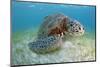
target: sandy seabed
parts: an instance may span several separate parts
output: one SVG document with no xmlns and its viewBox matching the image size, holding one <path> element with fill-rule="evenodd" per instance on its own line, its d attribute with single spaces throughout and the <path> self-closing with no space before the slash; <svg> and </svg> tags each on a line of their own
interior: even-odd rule
<svg viewBox="0 0 100 67">
<path fill-rule="evenodd" d="M 88 33 L 83 36 L 79 38 L 75 38 L 73 41 L 73 39 L 71 40 L 66 40 L 62 46 L 62 48 L 60 50 L 53 52 L 45 54 L 38 54 L 36 53 L 31 51 L 28 46 L 28 43 L 32 41 L 36 38 L 36 33 L 35 33 L 31 31 L 26 31 L 24 32 L 19 32 L 13 33 L 12 38 L 12 48 L 11 59 L 12 65 L 22 65 L 37 64 L 53 63 L 71 62 L 88 61 L 94 61 L 95 59 L 95 35 L 91 35 Z"/>
</svg>

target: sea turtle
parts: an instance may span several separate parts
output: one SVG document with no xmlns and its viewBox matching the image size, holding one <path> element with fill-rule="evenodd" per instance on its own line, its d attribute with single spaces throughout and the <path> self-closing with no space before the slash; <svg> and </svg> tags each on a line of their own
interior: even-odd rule
<svg viewBox="0 0 100 67">
<path fill-rule="evenodd" d="M 49 15 L 44 18 L 44 20 L 39 29 L 36 41 L 34 42 L 29 43 L 29 45 L 30 49 L 34 51 L 34 52 L 41 53 L 45 53 L 50 52 L 56 49 L 61 47 L 63 44 L 63 37 L 66 37 L 66 35 L 69 36 L 80 36 L 84 34 L 84 29 L 82 25 L 83 24 L 79 24 L 81 23 L 76 20 L 73 20 L 67 16 L 65 16 L 65 15 L 61 13 L 58 13 L 56 14 Z"/>
</svg>

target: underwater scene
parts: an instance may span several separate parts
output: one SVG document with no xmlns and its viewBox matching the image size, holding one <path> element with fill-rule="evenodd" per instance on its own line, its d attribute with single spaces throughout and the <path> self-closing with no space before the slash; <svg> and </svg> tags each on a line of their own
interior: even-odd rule
<svg viewBox="0 0 100 67">
<path fill-rule="evenodd" d="M 96 7 L 94 6 L 81 5 L 63 4 L 46 3 L 30 2 L 20 2 L 12 1 L 11 12 L 11 34 L 12 32 L 11 39 L 11 65 L 28 65 L 45 64 L 64 63 L 75 62 L 94 61 L 96 60 L 96 46 L 96 35 L 96 17 L 95 12 L 96 14 Z"/>
</svg>

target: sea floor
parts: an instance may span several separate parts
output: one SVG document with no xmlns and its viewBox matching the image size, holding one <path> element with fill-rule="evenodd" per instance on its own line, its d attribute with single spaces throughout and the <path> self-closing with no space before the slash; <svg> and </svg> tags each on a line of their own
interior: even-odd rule
<svg viewBox="0 0 100 67">
<path fill-rule="evenodd" d="M 71 62 L 75 62 L 86 61 L 94 61 L 95 59 L 95 37 L 92 37 L 95 35 L 91 35 L 88 33 L 83 36 L 79 38 L 77 38 L 70 40 L 66 40 L 63 45 L 61 49 L 57 51 L 45 54 L 38 54 L 34 52 L 31 51 L 28 46 L 28 43 L 34 41 L 36 37 L 36 31 L 34 34 L 34 31 L 23 31 L 25 32 L 20 32 L 12 33 L 12 45 L 11 43 L 12 47 L 11 45 L 12 50 L 11 55 L 11 59 L 12 65 L 22 65 L 37 64 L 53 63 Z"/>
</svg>

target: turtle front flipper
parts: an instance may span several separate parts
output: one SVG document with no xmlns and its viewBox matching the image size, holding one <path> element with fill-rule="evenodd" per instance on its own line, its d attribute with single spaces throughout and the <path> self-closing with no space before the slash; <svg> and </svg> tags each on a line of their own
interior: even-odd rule
<svg viewBox="0 0 100 67">
<path fill-rule="evenodd" d="M 61 48 L 62 43 L 62 39 L 60 37 L 50 36 L 42 39 L 37 39 L 37 41 L 29 43 L 29 48 L 34 52 L 42 54 L 51 52 L 55 51 L 60 48 Z"/>
</svg>

